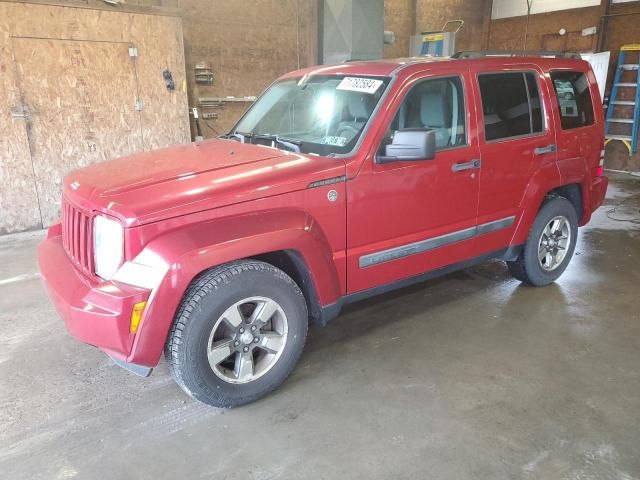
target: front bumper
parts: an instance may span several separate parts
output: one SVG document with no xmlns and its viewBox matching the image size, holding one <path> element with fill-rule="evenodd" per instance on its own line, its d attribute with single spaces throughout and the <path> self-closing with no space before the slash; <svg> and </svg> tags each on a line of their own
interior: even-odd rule
<svg viewBox="0 0 640 480">
<path fill-rule="evenodd" d="M 129 331 L 132 311 L 134 304 L 148 300 L 150 291 L 145 289 L 111 281 L 104 281 L 85 276 L 74 266 L 64 250 L 59 229 L 55 226 L 50 229 L 47 238 L 38 246 L 38 260 L 41 274 L 48 293 L 58 313 L 64 321 L 67 329 L 76 339 L 99 348 L 120 363 L 125 363 L 131 351 L 135 335 Z"/>
</svg>

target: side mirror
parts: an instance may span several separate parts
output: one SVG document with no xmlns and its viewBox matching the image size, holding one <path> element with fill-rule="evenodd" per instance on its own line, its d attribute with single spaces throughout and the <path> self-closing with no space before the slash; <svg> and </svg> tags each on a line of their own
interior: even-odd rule
<svg viewBox="0 0 640 480">
<path fill-rule="evenodd" d="M 385 147 L 385 155 L 377 157 L 377 163 L 387 163 L 397 161 L 413 161 L 430 160 L 435 157 L 436 149 L 436 137 L 435 130 L 419 128 L 417 129 L 405 129 L 396 131 L 392 143 Z"/>
</svg>

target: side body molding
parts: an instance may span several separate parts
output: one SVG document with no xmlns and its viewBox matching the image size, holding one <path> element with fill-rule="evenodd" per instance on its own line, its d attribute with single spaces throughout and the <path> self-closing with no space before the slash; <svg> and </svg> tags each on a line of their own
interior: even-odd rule
<svg viewBox="0 0 640 480">
<path fill-rule="evenodd" d="M 190 283 L 199 273 L 212 267 L 236 260 L 282 250 L 294 251 L 300 256 L 308 269 L 320 305 L 334 303 L 342 294 L 339 280 L 330 245 L 316 221 L 302 210 L 282 209 L 215 219 L 181 228 L 167 233 L 150 242 L 135 259 L 162 272 L 153 290 L 127 362 L 154 367 L 160 359 L 168 331 L 184 292 Z"/>
<path fill-rule="evenodd" d="M 437 248 L 498 230 L 510 227 L 515 220 L 515 216 L 511 216 L 496 220 L 476 226 L 453 232 L 444 235 L 423 240 L 410 244 L 404 245 L 362 256 L 359 260 L 359 264 L 360 268 L 364 268 L 381 263 L 398 259 Z"/>
</svg>

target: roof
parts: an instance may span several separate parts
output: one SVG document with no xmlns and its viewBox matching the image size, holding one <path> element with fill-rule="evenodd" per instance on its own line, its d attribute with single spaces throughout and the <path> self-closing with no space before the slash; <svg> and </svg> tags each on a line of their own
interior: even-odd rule
<svg viewBox="0 0 640 480">
<path fill-rule="evenodd" d="M 343 63 L 317 66 L 290 72 L 283 77 L 297 77 L 305 75 L 333 75 L 350 74 L 380 76 L 389 76 L 403 66 L 419 63 L 429 63 L 455 61 L 449 57 L 409 57 L 405 58 L 395 58 L 375 60 L 366 60 L 348 61 Z"/>
<path fill-rule="evenodd" d="M 521 56 L 496 56 L 465 58 L 439 57 L 414 57 L 383 59 L 379 60 L 351 61 L 338 64 L 315 66 L 287 73 L 283 78 L 295 78 L 306 75 L 349 75 L 390 76 L 398 71 L 411 65 L 422 64 L 434 64 L 456 62 L 462 62 L 466 65 L 489 64 L 499 65 L 520 64 L 526 63 L 539 65 L 543 68 L 555 68 L 565 66 L 574 66 L 578 63 L 583 63 L 585 61 L 568 58 L 555 58 L 539 56 L 526 55 Z"/>
</svg>

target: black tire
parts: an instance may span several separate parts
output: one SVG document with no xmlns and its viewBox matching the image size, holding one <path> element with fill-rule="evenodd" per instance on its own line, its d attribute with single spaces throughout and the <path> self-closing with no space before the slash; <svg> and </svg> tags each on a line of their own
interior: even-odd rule
<svg viewBox="0 0 640 480">
<path fill-rule="evenodd" d="M 264 396 L 282 384 L 297 363 L 304 347 L 308 326 L 307 306 L 303 295 L 296 283 L 284 272 L 267 263 L 251 260 L 235 262 L 210 269 L 196 278 L 187 290 L 177 312 L 165 346 L 165 356 L 174 380 L 191 397 L 206 404 L 223 408 L 237 406 L 252 402 Z M 261 376 L 246 383 L 230 383 L 219 376 L 210 365 L 207 356 L 214 327 L 226 310 L 237 302 L 252 296 L 274 299 L 287 317 L 288 332 L 279 356 L 273 365 Z"/>
<path fill-rule="evenodd" d="M 574 206 L 566 198 L 556 196 L 549 199 L 541 208 L 532 226 L 523 249 L 516 260 L 507 262 L 508 268 L 512 276 L 524 283 L 536 286 L 544 286 L 552 283 L 561 276 L 567 267 L 574 253 L 577 239 L 578 221 Z M 570 227 L 569 244 L 563 260 L 551 271 L 545 270 L 541 265 L 538 258 L 538 244 L 545 228 L 555 217 L 563 217 L 567 219 Z"/>
</svg>

